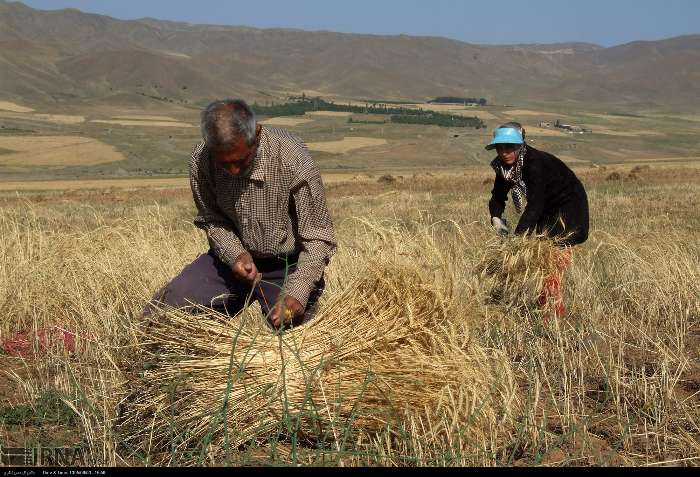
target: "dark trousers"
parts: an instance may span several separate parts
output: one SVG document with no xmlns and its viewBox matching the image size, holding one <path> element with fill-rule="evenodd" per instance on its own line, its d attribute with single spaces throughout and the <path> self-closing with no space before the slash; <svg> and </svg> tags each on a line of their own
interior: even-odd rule
<svg viewBox="0 0 700 477">
<path fill-rule="evenodd" d="M 589 232 L 589 210 L 587 197 L 585 191 L 581 189 L 579 192 L 574 193 L 572 198 L 565 203 L 561 204 L 550 210 L 545 210 L 537 225 L 537 232 L 544 233 L 552 237 L 568 237 L 562 241 L 562 245 L 575 245 L 584 243 L 587 240 Z"/>
<path fill-rule="evenodd" d="M 280 258 L 254 259 L 257 268 L 262 275 L 262 281 L 254 287 L 236 280 L 230 267 L 223 262 L 211 251 L 200 256 L 183 269 L 181 273 L 153 296 L 153 302 L 177 308 L 204 306 L 232 316 L 242 310 L 246 303 L 255 300 L 260 304 L 263 314 L 267 317 L 276 303 L 283 288 L 285 278 L 296 270 L 297 257 L 288 257 L 286 261 Z M 305 313 L 292 321 L 293 326 L 297 326 L 308 321 L 312 318 L 325 285 L 323 275 L 310 295 Z M 146 309 L 145 314 L 152 314 L 152 308 L 150 304 Z"/>
</svg>

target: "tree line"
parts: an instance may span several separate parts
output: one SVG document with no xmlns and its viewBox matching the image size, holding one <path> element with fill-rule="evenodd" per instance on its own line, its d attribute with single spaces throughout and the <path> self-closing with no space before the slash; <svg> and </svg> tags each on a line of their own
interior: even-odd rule
<svg viewBox="0 0 700 477">
<path fill-rule="evenodd" d="M 436 103 L 457 104 L 473 104 L 481 106 L 486 106 L 488 101 L 484 98 L 471 98 L 455 97 L 449 96 L 447 97 L 438 97 L 427 102 L 430 104 Z"/>
<path fill-rule="evenodd" d="M 320 98 L 313 98 L 299 97 L 288 103 L 262 105 L 255 103 L 251 107 L 257 115 L 266 116 L 298 116 L 315 111 L 349 112 L 355 114 L 374 114 L 390 116 L 391 122 L 405 124 L 423 124 L 450 127 L 466 127 L 481 128 L 486 126 L 479 118 L 458 116 L 419 109 L 411 109 L 402 107 L 368 103 L 363 106 L 347 104 L 338 104 L 326 101 Z"/>
</svg>

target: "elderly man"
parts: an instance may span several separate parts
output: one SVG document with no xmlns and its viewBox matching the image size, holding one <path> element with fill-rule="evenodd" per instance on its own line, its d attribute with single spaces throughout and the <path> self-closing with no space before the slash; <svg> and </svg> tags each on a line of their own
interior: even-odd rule
<svg viewBox="0 0 700 477">
<path fill-rule="evenodd" d="M 195 225 L 205 231 L 210 245 L 210 250 L 196 259 L 155 296 L 154 300 L 175 307 L 201 305 L 218 309 L 232 315 L 240 311 L 250 297 L 257 300 L 269 322 L 276 328 L 288 323 L 300 324 L 311 318 L 324 287 L 324 270 L 336 248 L 332 223 L 326 204 L 324 190 L 319 171 L 302 140 L 286 131 L 256 124 L 255 114 L 243 100 L 214 101 L 203 111 L 201 125 L 203 140 L 195 147 L 190 164 L 191 187 L 198 214 L 194 220 Z"/>
</svg>

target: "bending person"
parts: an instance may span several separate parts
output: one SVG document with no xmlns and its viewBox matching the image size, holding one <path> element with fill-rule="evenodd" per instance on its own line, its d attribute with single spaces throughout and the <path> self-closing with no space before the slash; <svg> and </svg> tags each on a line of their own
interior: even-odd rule
<svg viewBox="0 0 700 477">
<path fill-rule="evenodd" d="M 193 196 L 198 212 L 194 224 L 205 231 L 211 248 L 189 265 L 163 289 L 154 296 L 154 301 L 178 308 L 196 305 L 217 308 L 231 315 L 238 313 L 243 307 L 248 296 L 255 297 L 272 326 L 279 327 L 286 323 L 300 324 L 310 318 L 324 288 L 324 270 L 336 249 L 332 221 L 327 208 L 324 189 L 319 171 L 302 140 L 286 131 L 256 124 L 255 114 L 246 103 L 240 100 L 226 100 L 212 102 L 203 112 L 201 125 L 203 140 L 195 147 L 190 164 L 190 179 Z"/>
<path fill-rule="evenodd" d="M 560 288 L 563 273 L 570 263 L 571 246 L 587 241 L 589 229 L 589 212 L 587 195 L 582 184 L 571 169 L 555 156 L 526 145 L 525 132 L 521 124 L 512 121 L 501 126 L 494 131 L 493 139 L 485 148 L 490 151 L 496 149 L 498 156 L 490 163 L 496 174 L 489 204 L 489 210 L 492 224 L 500 234 L 509 234 L 508 224 L 502 217 L 510 191 L 516 211 L 522 215 L 513 233 L 522 235 L 531 233 L 544 234 L 552 238 L 565 249 L 558 264 L 558 272 L 547 278 L 539 301 L 541 305 L 554 298 L 557 316 L 562 317 L 564 312 Z"/>
</svg>

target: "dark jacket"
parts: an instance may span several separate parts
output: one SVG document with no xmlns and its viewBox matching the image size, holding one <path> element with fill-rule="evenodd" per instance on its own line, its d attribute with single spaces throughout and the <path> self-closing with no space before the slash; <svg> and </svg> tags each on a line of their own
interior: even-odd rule
<svg viewBox="0 0 700 477">
<path fill-rule="evenodd" d="M 527 146 L 522 172 L 522 177 L 526 187 L 527 205 L 524 210 L 515 231 L 516 235 L 530 232 L 545 233 L 552 237 L 564 237 L 573 234 L 563 242 L 571 246 L 587 241 L 589 229 L 589 215 L 587 195 L 582 184 L 570 168 L 555 156 Z M 512 185 L 497 173 L 489 205 L 489 210 L 492 217 L 501 217 Z"/>
</svg>

